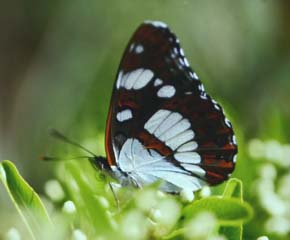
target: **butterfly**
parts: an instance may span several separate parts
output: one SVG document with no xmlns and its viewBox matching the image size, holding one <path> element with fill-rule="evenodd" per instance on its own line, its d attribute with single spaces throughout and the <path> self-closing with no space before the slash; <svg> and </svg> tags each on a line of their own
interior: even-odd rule
<svg viewBox="0 0 290 240">
<path fill-rule="evenodd" d="M 96 158 L 95 163 L 98 167 L 108 172 L 123 185 L 131 185 L 139 187 L 161 181 L 160 189 L 166 192 L 179 192 L 183 190 L 195 191 L 206 185 L 216 185 L 227 179 L 234 170 L 237 152 L 237 145 L 231 123 L 225 116 L 222 107 L 205 92 L 204 87 L 196 73 L 191 69 L 177 38 L 164 23 L 156 21 L 145 21 L 134 33 L 123 55 L 114 84 L 107 121 L 105 146 L 107 158 Z"/>
<path fill-rule="evenodd" d="M 107 173 L 117 180 L 124 186 L 129 185 L 141 188 L 142 186 L 151 184 L 157 181 L 161 182 L 160 189 L 170 193 L 177 193 L 184 190 L 193 192 L 205 185 L 216 185 L 228 179 L 235 167 L 238 149 L 231 122 L 226 118 L 221 106 L 207 94 L 197 74 L 191 69 L 177 38 L 164 23 L 156 21 L 145 21 L 134 33 L 123 55 L 118 71 L 114 85 L 107 121 L 105 146 L 107 158 L 97 156 L 87 149 L 64 136 L 56 130 L 52 130 L 51 134 L 57 138 L 78 147 L 94 156 L 90 160 L 96 168 Z M 56 160 L 58 158 L 44 157 L 43 160 Z"/>
</svg>

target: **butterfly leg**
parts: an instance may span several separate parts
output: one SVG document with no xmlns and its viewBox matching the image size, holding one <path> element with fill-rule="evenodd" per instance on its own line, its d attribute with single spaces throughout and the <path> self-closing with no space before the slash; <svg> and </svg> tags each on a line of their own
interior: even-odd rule
<svg viewBox="0 0 290 240">
<path fill-rule="evenodd" d="M 112 183 L 110 182 L 109 181 L 109 186 L 112 192 L 114 199 L 115 200 L 118 211 L 120 211 L 120 203 L 115 191 Z"/>
</svg>

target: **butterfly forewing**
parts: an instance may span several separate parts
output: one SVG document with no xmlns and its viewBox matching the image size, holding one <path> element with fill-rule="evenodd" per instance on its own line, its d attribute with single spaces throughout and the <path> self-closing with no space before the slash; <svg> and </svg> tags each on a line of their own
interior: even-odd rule
<svg viewBox="0 0 290 240">
<path fill-rule="evenodd" d="M 118 167 L 122 172 L 130 173 L 136 185 L 148 184 L 156 180 L 161 179 L 168 183 L 165 188 L 166 191 L 175 191 L 184 187 L 196 190 L 205 183 L 216 184 L 225 180 L 234 168 L 234 158 L 237 152 L 237 148 L 232 127 L 229 121 L 225 118 L 222 108 L 204 92 L 204 88 L 196 74 L 190 67 L 176 37 L 165 24 L 158 22 L 145 22 L 137 30 L 129 42 L 120 64 L 113 90 L 106 131 L 106 148 L 109 165 Z"/>
</svg>

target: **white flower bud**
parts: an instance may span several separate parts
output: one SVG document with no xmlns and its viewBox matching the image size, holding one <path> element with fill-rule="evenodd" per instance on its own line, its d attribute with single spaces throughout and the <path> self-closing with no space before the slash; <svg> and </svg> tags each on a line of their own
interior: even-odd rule
<svg viewBox="0 0 290 240">
<path fill-rule="evenodd" d="M 72 240 L 87 240 L 87 236 L 79 229 L 75 229 L 73 232 L 72 236 Z"/>
<path fill-rule="evenodd" d="M 53 180 L 49 180 L 45 183 L 44 188 L 45 192 L 49 198 L 53 201 L 61 201 L 64 197 L 65 195 L 63 190 L 60 184 L 57 180 L 51 179 Z"/>
<path fill-rule="evenodd" d="M 19 232 L 16 228 L 10 228 L 6 234 L 5 239 L 6 240 L 21 240 L 21 236 Z"/>
<path fill-rule="evenodd" d="M 270 239 L 266 236 L 261 236 L 256 239 L 258 240 L 268 240 Z"/>
<path fill-rule="evenodd" d="M 157 201 L 157 195 L 156 191 L 152 190 L 145 190 L 140 192 L 139 192 L 136 198 L 136 204 L 138 208 L 144 211 L 150 211 L 150 209 L 156 207 Z"/>
<path fill-rule="evenodd" d="M 184 234 L 188 239 L 192 239 L 196 240 L 203 239 L 208 239 L 210 235 L 214 232 L 217 223 L 216 219 L 213 214 L 206 212 L 201 212 L 203 213 L 199 213 L 196 217 L 189 221 L 187 225 L 186 226 L 186 230 Z"/>
<path fill-rule="evenodd" d="M 250 140 L 250 141 L 248 145 L 248 150 L 249 154 L 252 158 L 256 158 L 255 159 L 264 157 L 265 153 L 265 148 L 264 144 L 261 140 L 257 139 L 254 139 Z"/>
<path fill-rule="evenodd" d="M 180 193 L 180 194 L 182 201 L 187 202 L 192 202 L 194 199 L 194 194 L 192 190 L 187 189 L 183 189 Z"/>
<path fill-rule="evenodd" d="M 133 239 L 135 240 L 144 239 L 147 234 L 148 230 L 149 223 L 144 215 L 141 211 L 135 210 L 131 210 L 125 215 L 122 222 L 121 223 L 121 228 L 123 235 L 126 239 Z"/>
<path fill-rule="evenodd" d="M 201 190 L 200 192 L 200 196 L 204 198 L 207 197 L 209 197 L 211 195 L 211 191 L 210 187 L 206 186 L 204 186 Z"/>
<path fill-rule="evenodd" d="M 62 209 L 63 211 L 70 214 L 75 212 L 76 210 L 75 204 L 71 201 L 69 200 L 65 202 Z"/>
</svg>

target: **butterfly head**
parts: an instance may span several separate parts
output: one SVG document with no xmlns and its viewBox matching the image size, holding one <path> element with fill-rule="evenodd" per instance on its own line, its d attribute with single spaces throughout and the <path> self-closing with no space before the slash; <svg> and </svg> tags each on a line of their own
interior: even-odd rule
<svg viewBox="0 0 290 240">
<path fill-rule="evenodd" d="M 108 160 L 106 158 L 99 156 L 95 156 L 90 158 L 89 158 L 93 166 L 97 168 L 98 170 L 105 171 L 110 171 L 111 168 L 110 167 L 108 163 Z"/>
</svg>

